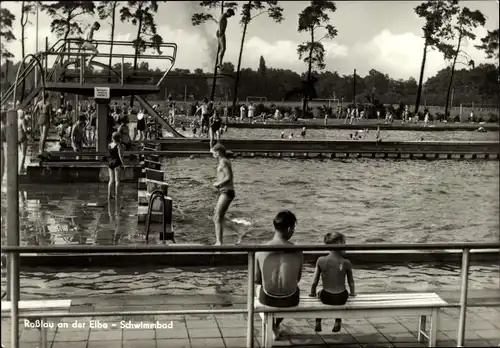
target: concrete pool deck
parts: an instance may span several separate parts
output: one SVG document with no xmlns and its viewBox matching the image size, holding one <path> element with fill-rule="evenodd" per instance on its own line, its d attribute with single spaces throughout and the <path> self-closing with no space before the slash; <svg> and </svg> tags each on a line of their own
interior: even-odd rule
<svg viewBox="0 0 500 348">
<path fill-rule="evenodd" d="M 246 346 L 246 314 L 202 315 L 167 316 L 166 315 L 125 317 L 117 316 L 94 318 L 91 312 L 118 311 L 201 309 L 216 308 L 246 308 L 245 297 L 241 296 L 222 295 L 200 296 L 124 296 L 115 295 L 109 297 L 74 299 L 70 312 L 89 312 L 88 317 L 76 318 L 64 318 L 59 321 L 67 323 L 69 327 L 51 329 L 48 336 L 50 348 L 56 348 L 182 348 L 195 348 L 199 347 L 214 348 L 237 348 Z M 314 320 L 285 320 L 282 325 L 281 337 L 272 347 L 426 347 L 425 343 L 419 344 L 416 337 L 417 325 L 417 317 L 390 317 L 358 320 L 344 320 L 341 332 L 335 334 L 330 331 L 333 324 L 333 319 L 323 320 L 323 332 L 314 333 Z M 467 314 L 467 321 L 465 346 L 486 347 L 498 346 L 500 339 L 500 307 L 469 307 Z M 439 319 L 438 347 L 456 347 L 459 308 L 449 308 L 442 311 Z M 26 329 L 21 325 L 20 348 L 34 348 L 38 346 L 39 334 L 38 329 Z M 121 320 L 137 323 L 172 323 L 171 328 L 165 329 L 143 329 L 121 328 Z M 2 319 L 2 344 L 7 345 L 10 339 L 10 319 Z M 256 315 L 254 323 L 255 337 L 255 348 L 261 347 L 261 319 Z M 457 293 L 438 293 L 449 302 L 456 302 Z M 107 324 L 108 328 L 89 328 L 90 321 L 98 319 L 101 324 Z M 71 328 L 75 321 L 86 324 L 84 328 Z M 486 291 L 486 296 L 493 295 L 499 291 Z M 481 305 L 481 301 L 475 303 L 471 298 L 471 304 Z"/>
</svg>

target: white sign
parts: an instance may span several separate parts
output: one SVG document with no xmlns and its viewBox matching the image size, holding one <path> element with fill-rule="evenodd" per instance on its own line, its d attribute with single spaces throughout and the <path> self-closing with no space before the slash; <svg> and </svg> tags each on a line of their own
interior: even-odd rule
<svg viewBox="0 0 500 348">
<path fill-rule="evenodd" d="M 94 87 L 94 98 L 97 99 L 110 99 L 110 88 L 108 87 Z"/>
</svg>

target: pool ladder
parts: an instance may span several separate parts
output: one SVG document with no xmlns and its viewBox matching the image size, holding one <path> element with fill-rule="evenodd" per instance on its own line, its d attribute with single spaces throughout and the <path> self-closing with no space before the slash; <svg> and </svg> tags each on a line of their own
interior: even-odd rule
<svg viewBox="0 0 500 348">
<path fill-rule="evenodd" d="M 166 193 L 161 190 L 157 189 L 152 192 L 149 199 L 147 216 L 146 219 L 146 228 L 145 239 L 147 244 L 149 240 L 149 235 L 151 223 L 151 218 L 152 210 L 155 199 L 160 198 L 162 202 L 162 219 L 163 229 L 161 234 L 160 232 L 160 240 L 162 240 L 164 245 L 168 239 L 175 243 L 174 233 L 172 227 L 172 205 L 170 199 L 167 200 Z"/>
</svg>

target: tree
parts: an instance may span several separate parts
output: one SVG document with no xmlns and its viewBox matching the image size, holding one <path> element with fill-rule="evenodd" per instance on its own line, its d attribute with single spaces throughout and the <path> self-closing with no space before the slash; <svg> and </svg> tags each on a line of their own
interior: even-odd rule
<svg viewBox="0 0 500 348">
<path fill-rule="evenodd" d="M 25 68 L 24 59 L 26 55 L 25 50 L 25 31 L 26 25 L 30 23 L 29 20 L 29 15 L 35 13 L 36 4 L 32 1 L 22 1 L 21 8 L 22 9 L 21 14 L 21 22 L 20 20 L 21 28 L 21 50 L 22 50 L 21 54 L 23 61 L 23 69 Z M 24 95 L 26 83 L 26 79 L 23 79 L 21 90 L 21 100 L 24 100 Z"/>
<path fill-rule="evenodd" d="M 243 29 L 236 73 L 236 78 L 234 86 L 232 109 L 234 116 L 236 112 L 236 105 L 240 76 L 241 64 L 246 34 L 249 23 L 255 18 L 265 13 L 276 22 L 279 23 L 283 20 L 283 9 L 278 6 L 278 1 L 253 1 L 249 1 L 243 5 L 240 23 L 243 27 Z"/>
<path fill-rule="evenodd" d="M 208 10 L 211 10 L 216 8 L 220 8 L 220 15 L 224 14 L 224 9 L 231 9 L 235 10 L 238 5 L 236 2 L 229 2 L 219 1 L 205 0 L 198 4 Z M 211 13 L 194 13 L 191 18 L 193 26 L 197 26 L 205 23 L 208 21 L 212 21 L 218 24 L 218 22 Z M 216 86 L 217 64 L 217 57 L 215 60 L 214 75 L 212 83 L 211 100 L 213 100 Z M 220 48 L 218 45 L 217 54 Z"/>
<path fill-rule="evenodd" d="M 461 50 L 461 46 L 464 40 L 468 39 L 473 40 L 477 37 L 472 30 L 480 25 L 484 26 L 486 20 L 483 14 L 479 10 L 473 11 L 466 7 L 464 7 L 459 14 L 457 19 L 457 23 L 454 27 L 454 31 L 457 33 L 458 37 L 457 45 L 455 50 L 451 45 L 443 44 L 441 48 L 444 54 L 445 59 L 452 60 L 451 70 L 445 106 L 445 115 L 448 116 L 448 112 L 450 99 L 450 95 L 452 87 L 454 74 L 458 56 L 462 53 L 466 53 Z M 468 65 L 473 67 L 474 62 L 469 59 Z"/>
<path fill-rule="evenodd" d="M 93 1 L 60 1 L 50 4 L 46 4 L 42 3 L 41 10 L 47 13 L 51 17 L 53 18 L 51 24 L 51 32 L 56 34 L 57 37 L 66 40 L 71 35 L 79 35 L 83 34 L 79 21 L 75 20 L 76 18 L 86 14 L 94 14 L 95 6 Z"/>
<path fill-rule="evenodd" d="M 145 40 L 148 39 L 152 42 L 151 46 L 156 49 L 158 54 L 162 54 L 160 47 L 163 42 L 162 38 L 157 32 L 157 27 L 154 16 L 158 10 L 158 3 L 161 1 L 127 1 L 127 6 L 122 7 L 120 10 L 120 18 L 121 22 L 130 21 L 133 25 L 137 26 L 137 32 L 135 40 L 133 40 L 134 54 L 133 73 L 135 74 L 137 70 L 137 63 L 138 55 L 145 52 L 148 47 Z M 131 97 L 131 106 L 133 106 L 133 97 Z"/>
<path fill-rule="evenodd" d="M 498 63 L 499 57 L 499 29 L 492 31 L 488 31 L 486 36 L 481 39 L 482 44 L 474 46 L 478 49 L 484 50 L 486 54 L 487 59 L 492 59 Z"/>
<path fill-rule="evenodd" d="M 306 85 L 304 91 L 310 91 L 314 89 L 312 74 L 313 67 L 319 70 L 325 69 L 324 59 L 325 50 L 321 40 L 326 39 L 333 39 L 337 34 L 337 30 L 330 24 L 328 24 L 330 20 L 328 12 L 336 12 L 336 7 L 334 1 L 314 0 L 299 14 L 298 23 L 298 32 L 307 32 L 311 40 L 298 45 L 297 51 L 300 58 L 308 65 Z M 304 92 L 304 94 L 302 109 L 303 115 L 306 115 L 308 99 L 312 97 Z M 325 34 L 319 39 L 316 38 L 316 30 L 321 28 L 325 29 Z"/>
<path fill-rule="evenodd" d="M 458 13 L 459 9 L 458 4 L 458 0 L 454 0 L 450 1 L 446 0 L 429 0 L 421 4 L 414 9 L 417 15 L 425 20 L 425 24 L 422 28 L 424 36 L 424 47 L 422 60 L 418 87 L 414 111 L 416 115 L 419 109 L 422 91 L 424 73 L 428 48 L 437 48 L 441 47 L 442 41 L 446 39 L 451 39 L 453 33 L 451 25 L 452 16 Z"/>
<path fill-rule="evenodd" d="M 108 64 L 111 68 L 112 64 L 112 56 L 114 41 L 114 36 L 116 20 L 116 12 L 118 5 L 118 1 L 101 1 L 97 9 L 98 11 L 99 17 L 102 21 L 108 18 L 111 18 L 111 22 L 108 22 L 111 30 L 110 35 L 110 42 L 111 40 L 110 50 L 109 55 L 110 53 L 109 62 Z M 108 82 L 110 82 L 111 75 L 111 71 L 108 71 Z"/>
<path fill-rule="evenodd" d="M 263 76 L 267 75 L 266 74 L 267 69 L 265 60 L 263 56 L 260 56 L 259 61 L 259 65 L 258 72 Z"/>
<path fill-rule="evenodd" d="M 16 17 L 8 9 L 4 8 L 0 8 L 0 50 L 1 58 L 5 61 L 6 65 L 5 74 L 5 80 L 8 81 L 9 73 L 10 58 L 12 58 L 15 56 L 5 47 L 5 43 L 8 43 L 16 39 L 16 38 L 12 31 L 13 27 L 13 23 Z"/>
</svg>

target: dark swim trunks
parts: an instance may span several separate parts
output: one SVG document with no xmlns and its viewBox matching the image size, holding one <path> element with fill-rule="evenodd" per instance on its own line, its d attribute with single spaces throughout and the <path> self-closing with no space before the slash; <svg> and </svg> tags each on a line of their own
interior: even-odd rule
<svg viewBox="0 0 500 348">
<path fill-rule="evenodd" d="M 329 292 L 325 290 L 321 290 L 318 294 L 318 297 L 323 304 L 330 305 L 343 305 L 347 302 L 349 295 L 348 291 L 346 290 L 340 293 L 334 294 Z"/>
<path fill-rule="evenodd" d="M 226 194 L 230 199 L 234 199 L 235 197 L 235 191 L 233 189 L 229 189 L 224 188 L 220 189 L 220 194 L 223 195 L 221 194 Z"/>
<path fill-rule="evenodd" d="M 294 307 L 298 305 L 300 301 L 300 290 L 298 289 L 292 294 L 288 296 L 284 297 L 278 297 L 268 294 L 264 291 L 261 285 L 259 295 L 258 293 L 259 302 L 264 305 L 268 306 L 281 308 Z"/>
</svg>

